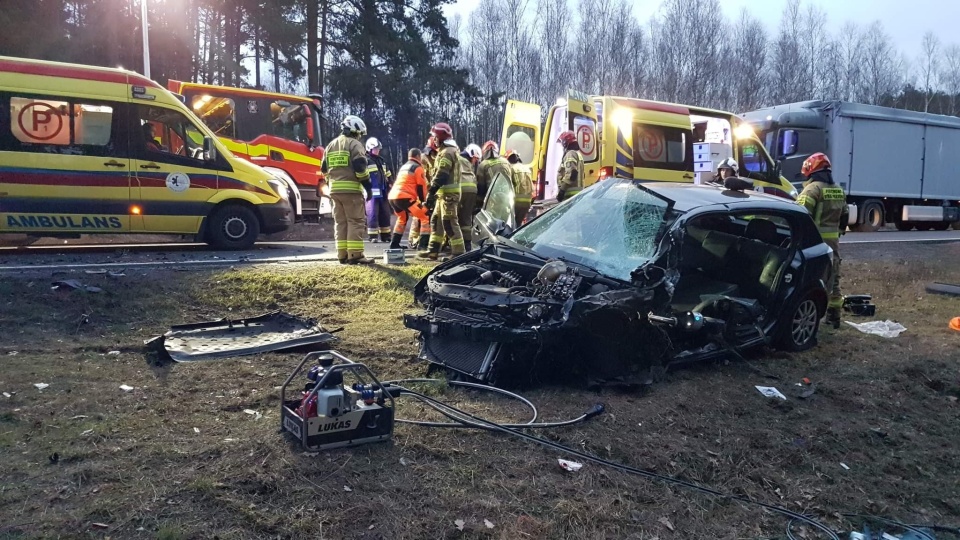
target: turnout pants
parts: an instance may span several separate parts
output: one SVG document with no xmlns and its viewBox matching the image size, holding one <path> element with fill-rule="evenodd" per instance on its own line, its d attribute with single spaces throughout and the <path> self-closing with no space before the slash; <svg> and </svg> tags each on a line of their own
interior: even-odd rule
<svg viewBox="0 0 960 540">
<path fill-rule="evenodd" d="M 459 255 L 465 253 L 465 245 L 458 218 L 458 210 L 460 198 L 460 194 L 443 194 L 438 197 L 437 205 L 433 213 L 431 220 L 430 252 L 439 253 L 445 237 L 449 242 L 452 255 Z"/>
<path fill-rule="evenodd" d="M 477 199 L 477 192 L 461 192 L 458 210 L 458 221 L 462 236 L 465 242 L 472 242 L 473 217 Z"/>
<path fill-rule="evenodd" d="M 364 197 L 362 193 L 334 193 L 330 195 L 333 202 L 333 214 L 335 226 L 335 234 L 337 254 L 339 260 L 358 259 L 363 257 L 364 243 L 365 214 L 364 207 Z"/>
<path fill-rule="evenodd" d="M 843 303 L 843 296 L 841 291 L 840 282 L 841 260 L 839 248 L 839 239 L 830 239 L 823 241 L 832 248 L 834 252 L 833 265 L 833 272 L 832 283 L 828 284 L 829 299 L 828 304 L 828 308 L 838 310 L 842 309 Z"/>
<path fill-rule="evenodd" d="M 394 234 L 403 235 L 411 215 L 417 222 L 425 222 L 429 223 L 429 217 L 425 208 L 422 204 L 410 199 L 391 199 L 389 203 L 394 212 L 397 217 L 397 221 L 393 230 Z"/>
<path fill-rule="evenodd" d="M 382 197 L 372 197 L 366 204 L 367 234 L 371 236 L 382 235 L 386 235 L 391 232 L 390 223 L 391 208 L 386 198 Z"/>
<path fill-rule="evenodd" d="M 518 227 L 523 224 L 523 221 L 526 217 L 531 207 L 531 202 L 515 202 L 515 216 L 516 226 Z"/>
</svg>

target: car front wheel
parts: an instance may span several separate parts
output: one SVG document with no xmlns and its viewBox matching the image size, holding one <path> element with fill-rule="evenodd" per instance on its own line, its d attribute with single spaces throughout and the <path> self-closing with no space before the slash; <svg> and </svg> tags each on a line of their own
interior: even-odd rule
<svg viewBox="0 0 960 540">
<path fill-rule="evenodd" d="M 778 323 L 779 338 L 777 342 L 778 348 L 789 351 L 805 351 L 817 345 L 817 339 L 820 323 L 820 309 L 813 294 L 807 294 L 789 310 L 783 312 Z"/>
</svg>

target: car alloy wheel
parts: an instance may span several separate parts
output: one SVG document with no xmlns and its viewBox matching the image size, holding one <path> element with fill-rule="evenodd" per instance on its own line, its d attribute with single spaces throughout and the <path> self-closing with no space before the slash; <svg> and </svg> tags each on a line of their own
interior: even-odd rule
<svg viewBox="0 0 960 540">
<path fill-rule="evenodd" d="M 818 310 L 814 301 L 808 298 L 801 303 L 795 310 L 791 326 L 791 334 L 793 342 L 797 346 L 803 346 L 814 337 L 817 328 L 818 316 Z"/>
</svg>

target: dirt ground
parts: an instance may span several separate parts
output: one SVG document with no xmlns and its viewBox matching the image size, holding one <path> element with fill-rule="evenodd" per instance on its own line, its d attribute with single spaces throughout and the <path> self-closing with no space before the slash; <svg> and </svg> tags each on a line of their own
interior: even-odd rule
<svg viewBox="0 0 960 540">
<path fill-rule="evenodd" d="M 0 277 L 0 450 L 0 538 L 499 538 L 683 538 L 786 538 L 787 519 L 771 512 L 617 472 L 591 463 L 575 474 L 561 470 L 556 460 L 565 455 L 498 434 L 398 425 L 393 442 L 310 455 L 279 433 L 279 387 L 301 355 L 272 354 L 197 364 L 160 363 L 142 348 L 142 340 L 179 323 L 258 314 L 277 308 L 318 319 L 329 328 L 343 327 L 337 349 L 371 366 L 383 380 L 422 375 L 427 369 L 415 359 L 414 334 L 401 326 L 400 313 L 413 310 L 409 288 L 428 270 L 424 267 L 384 268 L 293 265 L 209 271 L 136 273 L 120 279 L 85 275 L 103 294 L 51 291 L 49 275 Z M 959 299 L 925 293 L 929 281 L 960 282 L 959 258 L 939 244 L 908 257 L 902 251 L 855 247 L 844 251 L 844 286 L 848 293 L 873 293 L 879 318 L 899 321 L 909 329 L 895 340 L 865 335 L 848 326 L 822 332 L 819 347 L 801 355 L 759 350 L 747 360 L 711 363 L 674 371 L 643 393 L 593 392 L 556 386 L 525 391 L 546 421 L 570 418 L 603 401 L 608 412 L 587 423 L 541 433 L 549 439 L 620 462 L 813 515 L 840 531 L 863 525 L 843 513 L 882 515 L 907 522 L 960 526 L 960 369 L 960 334 L 947 328 L 949 317 L 960 316 Z M 521 407 L 483 394 L 437 389 L 436 394 L 476 413 L 502 421 L 524 421 Z M 403 399 L 399 411 L 403 417 L 433 418 L 420 407 Z M 776 386 L 789 398 L 784 402 L 763 397 L 753 386 Z M 799 381 L 810 378 L 816 392 L 801 400 Z M 797 538 L 824 538 L 797 526 Z"/>
</svg>

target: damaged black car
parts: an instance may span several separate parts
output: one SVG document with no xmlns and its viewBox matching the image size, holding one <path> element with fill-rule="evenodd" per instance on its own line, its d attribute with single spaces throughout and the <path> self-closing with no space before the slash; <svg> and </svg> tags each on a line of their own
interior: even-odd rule
<svg viewBox="0 0 960 540">
<path fill-rule="evenodd" d="M 480 248 L 436 267 L 415 287 L 415 299 L 426 311 L 403 318 L 406 326 L 419 332 L 420 356 L 455 377 L 508 386 L 573 380 L 591 384 L 647 384 L 674 364 L 716 358 L 766 344 L 783 350 L 800 351 L 814 346 L 827 303 L 832 254 L 805 209 L 786 200 L 758 193 L 728 190 L 723 187 L 641 182 L 634 180 L 604 180 L 512 232 L 512 187 L 505 178 L 495 179 L 477 221 L 480 234 L 487 236 Z"/>
</svg>

